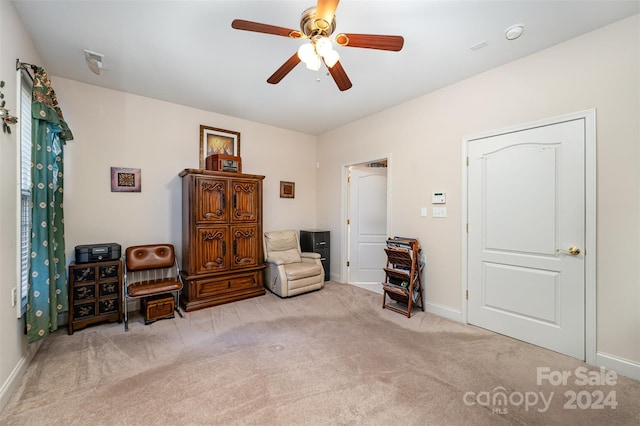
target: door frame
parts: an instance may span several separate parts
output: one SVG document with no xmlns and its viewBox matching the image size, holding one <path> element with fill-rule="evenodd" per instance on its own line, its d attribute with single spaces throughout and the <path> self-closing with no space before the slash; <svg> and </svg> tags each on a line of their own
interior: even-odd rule
<svg viewBox="0 0 640 426">
<path fill-rule="evenodd" d="M 476 140 L 508 133 L 557 124 L 568 121 L 584 119 L 585 127 L 585 249 L 585 361 L 591 365 L 596 365 L 597 347 L 596 343 L 597 319 L 596 264 L 597 266 L 596 222 L 596 109 L 594 108 L 549 118 L 471 135 L 462 139 L 462 213 L 461 217 L 462 257 L 461 297 L 462 315 L 463 322 L 468 324 L 468 302 L 466 296 L 468 288 L 468 236 L 466 228 L 468 221 L 468 169 L 467 165 L 468 145 Z"/>
<path fill-rule="evenodd" d="M 387 188 L 386 192 L 387 200 L 387 220 L 386 227 L 388 235 L 392 235 L 391 224 L 391 210 L 392 178 L 391 180 L 392 161 L 391 154 L 387 153 L 379 156 L 370 157 L 365 159 L 343 163 L 341 170 L 341 230 L 342 234 L 341 243 L 341 256 L 342 256 L 339 282 L 349 284 L 348 277 L 348 268 L 347 263 L 349 259 L 349 224 L 347 223 L 349 218 L 349 188 L 347 180 L 349 175 L 349 168 L 353 166 L 385 160 L 387 161 Z"/>
</svg>

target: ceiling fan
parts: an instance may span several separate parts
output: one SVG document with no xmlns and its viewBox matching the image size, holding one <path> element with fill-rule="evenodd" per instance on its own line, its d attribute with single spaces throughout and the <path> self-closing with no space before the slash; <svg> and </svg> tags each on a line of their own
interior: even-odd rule
<svg viewBox="0 0 640 426">
<path fill-rule="evenodd" d="M 331 38 L 336 26 L 335 15 L 339 0 L 318 0 L 316 7 L 311 7 L 302 13 L 300 23 L 300 31 L 261 23 L 237 19 L 232 21 L 232 28 L 287 37 L 295 39 L 303 38 L 311 40 L 309 44 L 304 44 L 277 70 L 267 79 L 268 83 L 277 84 L 296 66 L 301 62 L 305 63 L 309 69 L 318 70 L 323 62 L 341 91 L 351 88 L 352 84 L 340 62 L 338 53 L 333 49 L 331 42 L 333 41 L 341 46 L 394 51 L 401 51 L 405 40 L 402 36 L 340 33 Z"/>
</svg>

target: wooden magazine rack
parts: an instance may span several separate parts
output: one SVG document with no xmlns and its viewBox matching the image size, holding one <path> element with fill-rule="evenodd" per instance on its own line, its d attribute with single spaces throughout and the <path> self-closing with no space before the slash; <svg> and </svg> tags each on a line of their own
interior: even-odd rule
<svg viewBox="0 0 640 426">
<path fill-rule="evenodd" d="M 423 292 L 421 278 L 421 272 L 424 266 L 420 261 L 420 255 L 421 249 L 418 239 L 395 237 L 387 239 L 387 246 L 385 250 L 387 257 L 386 267 L 384 269 L 386 277 L 383 283 L 383 302 L 382 307 L 405 315 L 410 318 L 413 306 L 419 306 L 424 312 Z M 395 300 L 396 304 L 388 304 L 388 299 Z"/>
</svg>

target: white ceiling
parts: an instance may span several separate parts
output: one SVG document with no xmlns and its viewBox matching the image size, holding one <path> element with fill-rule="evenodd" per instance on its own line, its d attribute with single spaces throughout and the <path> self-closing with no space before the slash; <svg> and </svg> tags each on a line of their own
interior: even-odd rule
<svg viewBox="0 0 640 426">
<path fill-rule="evenodd" d="M 632 15 L 640 12 L 638 0 L 564 1 L 539 0 L 465 1 L 453 0 L 387 1 L 343 0 L 338 7 L 336 32 L 401 35 L 406 39 L 402 52 L 339 47 L 340 61 L 354 86 L 341 93 L 325 69 L 314 73 L 300 64 L 277 85 L 267 84 L 266 79 L 292 55 L 303 41 L 272 35 L 231 29 L 231 21 L 237 18 L 299 30 L 300 15 L 307 8 L 315 5 L 314 1 L 269 1 L 67 0 L 15 0 L 15 5 L 40 55 L 49 74 L 100 86 L 315 135 L 335 128 Z M 105 54 L 104 68 L 99 76 L 92 73 L 85 64 L 83 48 Z M 525 24 L 524 36 L 515 41 L 506 41 L 504 30 L 516 22 Z M 470 46 L 486 41 L 486 47 L 472 51 Z"/>
</svg>

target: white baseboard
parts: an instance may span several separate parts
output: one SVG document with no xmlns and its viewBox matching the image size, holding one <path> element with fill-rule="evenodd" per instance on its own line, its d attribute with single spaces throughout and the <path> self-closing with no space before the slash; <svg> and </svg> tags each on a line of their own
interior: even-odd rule
<svg viewBox="0 0 640 426">
<path fill-rule="evenodd" d="M 379 294 L 383 294 L 382 285 L 381 283 L 348 283 L 351 285 Z"/>
<path fill-rule="evenodd" d="M 628 377 L 632 379 L 640 381 L 640 363 L 631 361 L 601 352 L 596 352 L 596 362 L 598 367 L 603 367 L 615 371 L 617 374 Z"/>
<path fill-rule="evenodd" d="M 435 314 L 454 321 L 462 323 L 463 321 L 463 317 L 462 312 L 451 308 L 447 306 L 437 304 L 429 302 L 425 302 L 425 311 L 431 313 Z M 383 294 L 382 283 L 350 283 L 348 284 L 371 291 L 379 294 Z"/>
<path fill-rule="evenodd" d="M 462 312 L 451 308 L 447 306 L 437 304 L 430 302 L 426 302 L 425 309 L 426 312 L 432 313 L 454 321 L 462 323 L 463 319 Z"/>
<path fill-rule="evenodd" d="M 42 341 L 30 344 L 28 344 L 26 352 L 20 359 L 5 382 L 0 389 L 0 413 L 2 412 L 20 383 L 20 380 L 24 374 L 27 368 L 40 348 Z"/>
</svg>

